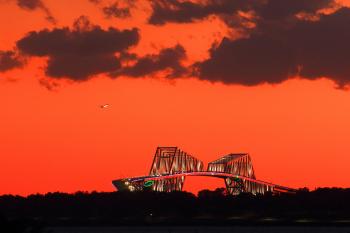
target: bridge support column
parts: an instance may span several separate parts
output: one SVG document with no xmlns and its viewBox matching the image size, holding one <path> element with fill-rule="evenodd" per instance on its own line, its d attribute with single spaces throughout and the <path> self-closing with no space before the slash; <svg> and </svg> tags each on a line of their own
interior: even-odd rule
<svg viewBox="0 0 350 233">
<path fill-rule="evenodd" d="M 238 178 L 233 178 L 229 177 L 224 179 L 225 181 L 226 189 L 228 193 L 228 194 L 233 195 L 237 195 L 243 192 L 245 192 L 245 188 L 244 184 L 242 180 Z"/>
</svg>

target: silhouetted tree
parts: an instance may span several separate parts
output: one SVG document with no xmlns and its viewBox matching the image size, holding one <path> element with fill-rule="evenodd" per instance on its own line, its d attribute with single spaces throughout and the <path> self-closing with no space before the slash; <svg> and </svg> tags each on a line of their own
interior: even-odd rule
<svg viewBox="0 0 350 233">
<path fill-rule="evenodd" d="M 265 217 L 272 217 L 288 219 L 310 218 L 325 221 L 350 218 L 350 189 L 330 188 L 322 188 L 312 191 L 305 188 L 299 190 L 294 194 L 286 194 L 274 195 L 270 192 L 263 195 L 253 195 L 249 193 L 242 193 L 237 196 L 226 195 L 225 189 L 220 188 L 213 191 L 207 190 L 200 191 L 197 197 L 191 193 L 185 192 L 176 192 L 166 193 L 149 191 L 139 192 L 77 192 L 73 194 L 61 193 L 34 194 L 27 197 L 8 195 L 0 196 L 0 228 L 0 232 L 38 232 L 43 231 L 41 225 L 98 224 L 171 223 L 178 222 L 189 223 L 198 222 L 202 215 L 216 222 L 229 219 L 233 216 L 247 216 L 251 219 L 257 219 Z"/>
</svg>

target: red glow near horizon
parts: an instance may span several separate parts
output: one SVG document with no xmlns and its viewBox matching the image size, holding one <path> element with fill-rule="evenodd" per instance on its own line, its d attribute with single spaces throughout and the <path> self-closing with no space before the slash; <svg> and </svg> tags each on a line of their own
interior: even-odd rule
<svg viewBox="0 0 350 233">
<path fill-rule="evenodd" d="M 328 79 L 306 80 L 297 77 L 276 85 L 265 84 L 249 87 L 202 81 L 195 78 L 171 79 L 149 77 L 141 78 L 122 78 L 111 79 L 104 75 L 99 75 L 86 82 L 72 82 L 56 79 L 59 86 L 50 91 L 39 84 L 38 80 L 51 80 L 43 70 L 48 58 L 31 58 L 25 67 L 0 73 L 0 101 L 1 105 L 0 124 L 0 194 L 22 194 L 54 192 L 74 192 L 80 190 L 114 191 L 111 180 L 123 177 L 148 175 L 156 146 L 176 146 L 206 163 L 229 153 L 246 152 L 251 155 L 257 179 L 292 187 L 350 187 L 350 178 L 348 170 L 350 145 L 347 138 L 350 133 L 350 91 L 335 89 L 334 83 Z M 238 32 L 230 32 L 221 20 L 216 18 L 188 24 L 168 24 L 164 26 L 152 26 L 145 23 L 148 6 L 142 6 L 132 19 L 109 19 L 103 16 L 100 9 L 86 0 L 64 1 L 45 0 L 44 2 L 58 21 L 56 27 L 47 21 L 42 10 L 28 11 L 19 9 L 14 3 L 0 3 L 0 17 L 1 27 L 0 50 L 11 50 L 19 39 L 29 32 L 49 28 L 70 26 L 79 15 L 87 15 L 92 23 L 107 28 L 111 26 L 122 28 L 140 27 L 141 40 L 133 51 L 141 55 L 157 53 L 161 49 L 181 43 L 186 49 L 189 63 L 207 58 L 209 49 L 214 41 L 218 41 L 225 36 L 237 36 Z M 185 190 L 196 192 L 201 189 L 225 186 L 221 180 L 204 177 L 186 178 Z M 99 107 L 107 102 L 110 107 L 103 109 Z"/>
</svg>

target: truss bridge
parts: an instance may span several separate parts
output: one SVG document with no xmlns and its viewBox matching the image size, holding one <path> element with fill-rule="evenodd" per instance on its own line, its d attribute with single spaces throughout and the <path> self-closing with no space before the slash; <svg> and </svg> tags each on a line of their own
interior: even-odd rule
<svg viewBox="0 0 350 233">
<path fill-rule="evenodd" d="M 155 154 L 150 170 L 149 174 L 145 176 L 125 178 L 111 181 L 117 190 L 141 191 L 146 189 L 150 189 L 154 191 L 168 192 L 175 191 L 182 191 L 186 177 L 191 176 L 206 176 L 215 177 L 220 179 L 224 179 L 227 193 L 233 195 L 237 195 L 243 192 L 248 192 L 254 194 L 262 194 L 269 192 L 276 194 L 285 192 L 290 193 L 296 192 L 296 190 L 291 188 L 256 179 L 255 173 L 250 155 L 246 153 L 234 153 L 226 155 L 209 163 L 205 171 L 203 162 L 176 147 L 158 147 Z"/>
</svg>

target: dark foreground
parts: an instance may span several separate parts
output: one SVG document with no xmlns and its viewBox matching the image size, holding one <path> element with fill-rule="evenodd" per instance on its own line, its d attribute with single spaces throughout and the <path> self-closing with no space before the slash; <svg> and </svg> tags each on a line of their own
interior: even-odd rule
<svg viewBox="0 0 350 233">
<path fill-rule="evenodd" d="M 321 232 L 345 232 L 350 233 L 350 189 L 334 189 L 325 188 L 310 192 L 304 189 L 299 191 L 295 194 L 287 194 L 275 196 L 270 194 L 255 196 L 248 194 L 242 194 L 238 196 L 226 196 L 221 188 L 211 192 L 207 190 L 199 192 L 198 197 L 190 193 L 183 192 L 159 193 L 149 191 L 139 192 L 86 193 L 80 192 L 74 194 L 56 193 L 50 193 L 43 195 L 32 195 L 25 197 L 6 195 L 0 197 L 0 232 L 27 232 L 31 233 L 56 232 L 107 232 L 209 232 Z M 328 229 L 323 231 L 319 229 Z"/>
<path fill-rule="evenodd" d="M 191 227 L 180 227 L 171 226 L 167 227 L 102 227 L 83 227 L 67 228 L 61 227 L 46 229 L 52 233 L 268 233 L 305 233 L 303 232 L 312 233 L 350 233 L 350 227 L 318 227 L 286 226 L 257 226 L 251 227 L 247 226 L 215 227 L 209 226 L 203 227 L 199 226 Z"/>
</svg>

